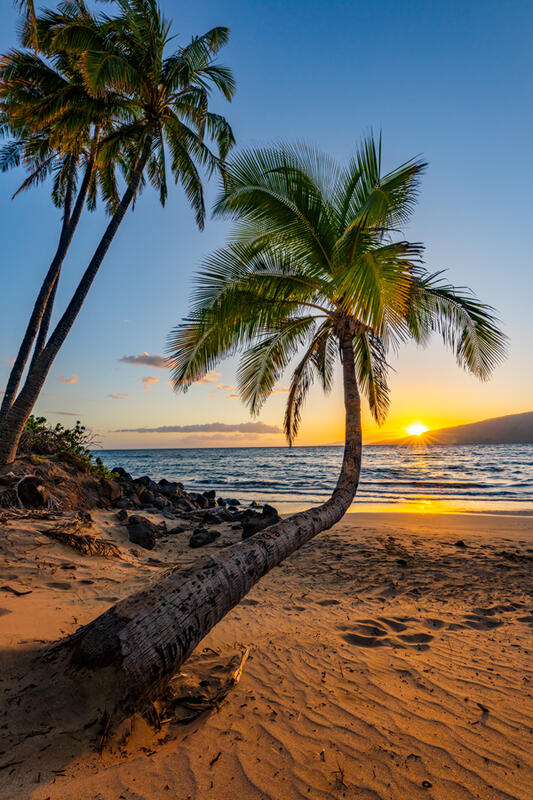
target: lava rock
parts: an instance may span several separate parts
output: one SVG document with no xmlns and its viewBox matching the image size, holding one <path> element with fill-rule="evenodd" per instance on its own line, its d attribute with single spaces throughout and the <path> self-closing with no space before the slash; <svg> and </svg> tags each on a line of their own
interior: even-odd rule
<svg viewBox="0 0 533 800">
<path fill-rule="evenodd" d="M 181 533 L 185 531 L 186 529 L 182 526 L 179 526 L 179 525 L 167 531 L 167 535 L 172 535 Z"/>
<path fill-rule="evenodd" d="M 198 548 L 211 543 L 220 537 L 220 532 L 215 530 L 201 529 L 196 529 L 189 540 L 189 546 L 192 548 Z"/>
<path fill-rule="evenodd" d="M 126 510 L 125 509 L 121 509 L 116 515 L 116 519 L 120 522 L 127 522 L 128 518 L 128 514 Z"/>
<path fill-rule="evenodd" d="M 217 501 L 217 505 L 221 507 L 226 507 L 227 504 L 225 499 L 221 498 L 218 498 Z"/>
<path fill-rule="evenodd" d="M 467 545 L 466 544 L 463 540 L 459 540 L 454 543 L 456 547 L 463 549 L 466 549 Z"/>
<path fill-rule="evenodd" d="M 240 505 L 240 501 L 237 499 L 231 498 L 227 498 L 226 501 L 227 505 L 234 506 L 238 506 Z"/>
<path fill-rule="evenodd" d="M 203 492 L 203 496 L 207 498 L 208 500 L 211 499 L 215 499 L 216 497 L 216 491 L 214 490 L 208 490 Z"/>
<path fill-rule="evenodd" d="M 143 516 L 137 515 L 131 515 L 128 520 L 128 535 L 131 542 L 149 550 L 155 548 L 156 539 L 166 532 L 166 527 L 164 524 L 158 525 Z"/>
<path fill-rule="evenodd" d="M 280 516 L 275 508 L 267 504 L 263 508 L 262 515 L 250 510 L 244 512 L 240 517 L 243 530 L 242 535 L 242 539 L 244 540 L 280 521 Z"/>
<path fill-rule="evenodd" d="M 20 481 L 17 486 L 18 495 L 23 505 L 38 508 L 46 507 L 50 498 L 50 495 L 47 489 L 41 482 L 39 478 L 35 476 L 27 476 Z"/>
<path fill-rule="evenodd" d="M 102 494 L 105 499 L 111 503 L 115 502 L 122 497 L 122 489 L 118 481 L 105 478 L 102 478 L 100 482 Z"/>
<path fill-rule="evenodd" d="M 125 470 L 121 467 L 115 467 L 110 471 L 115 474 L 120 478 L 130 481 L 132 480 L 132 476 Z"/>
</svg>

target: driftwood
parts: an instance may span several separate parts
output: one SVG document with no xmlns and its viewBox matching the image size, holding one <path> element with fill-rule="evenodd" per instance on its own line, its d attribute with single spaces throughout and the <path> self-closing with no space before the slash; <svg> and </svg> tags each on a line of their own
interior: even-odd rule
<svg viewBox="0 0 533 800">
<path fill-rule="evenodd" d="M 90 534 L 81 532 L 88 525 L 87 521 L 77 515 L 75 518 L 62 523 L 52 528 L 44 529 L 40 529 L 41 533 L 64 545 L 71 547 L 85 555 L 121 558 L 121 553 L 119 548 L 113 543 L 99 539 L 99 538 Z"/>
</svg>

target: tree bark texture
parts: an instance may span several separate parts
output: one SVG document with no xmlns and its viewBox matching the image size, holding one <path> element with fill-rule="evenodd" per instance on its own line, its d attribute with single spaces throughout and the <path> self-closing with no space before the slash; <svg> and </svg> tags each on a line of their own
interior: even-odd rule
<svg viewBox="0 0 533 800">
<path fill-rule="evenodd" d="M 96 670 L 110 666 L 116 674 L 117 706 L 124 713 L 158 691 L 167 679 L 171 677 L 204 637 L 247 593 L 264 575 L 321 531 L 328 529 L 341 519 L 354 498 L 359 479 L 361 460 L 360 401 L 354 366 L 354 357 L 351 337 L 348 333 L 341 340 L 346 418 L 346 441 L 341 471 L 336 487 L 330 499 L 321 505 L 297 514 L 242 542 L 228 547 L 219 553 L 201 560 L 191 567 L 173 572 L 147 589 L 122 600 L 95 620 L 78 630 L 70 640 L 73 649 L 72 662 L 77 666 Z"/>
<path fill-rule="evenodd" d="M 71 174 L 65 200 L 63 220 L 58 247 L 40 289 L 14 364 L 11 370 L 0 410 L 0 425 L 13 403 L 35 338 L 39 334 L 30 370 L 34 366 L 36 356 L 42 349 L 45 342 L 62 265 L 66 256 L 81 215 L 85 202 L 90 180 L 94 169 L 96 154 L 96 142 L 87 163 L 82 183 L 73 209 L 72 200 L 75 174 Z"/>
</svg>

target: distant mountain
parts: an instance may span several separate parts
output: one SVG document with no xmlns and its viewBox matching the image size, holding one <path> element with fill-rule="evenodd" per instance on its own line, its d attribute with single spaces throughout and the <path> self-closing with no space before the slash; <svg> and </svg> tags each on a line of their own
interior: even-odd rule
<svg viewBox="0 0 533 800">
<path fill-rule="evenodd" d="M 376 444 L 400 445 L 413 443 L 458 445 L 465 444 L 533 443 L 533 411 L 519 414 L 515 414 L 489 419 L 474 423 L 429 431 L 419 436 L 409 436 L 389 442 L 380 442 Z"/>
</svg>

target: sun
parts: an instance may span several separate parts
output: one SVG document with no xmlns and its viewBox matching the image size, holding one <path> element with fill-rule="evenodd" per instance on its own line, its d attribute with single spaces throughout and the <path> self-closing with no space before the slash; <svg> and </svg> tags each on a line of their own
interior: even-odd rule
<svg viewBox="0 0 533 800">
<path fill-rule="evenodd" d="M 410 436 L 419 436 L 429 430 L 427 426 L 421 423 L 413 423 L 406 428 L 407 434 Z"/>
</svg>

